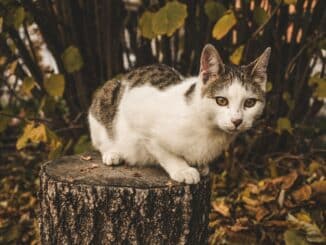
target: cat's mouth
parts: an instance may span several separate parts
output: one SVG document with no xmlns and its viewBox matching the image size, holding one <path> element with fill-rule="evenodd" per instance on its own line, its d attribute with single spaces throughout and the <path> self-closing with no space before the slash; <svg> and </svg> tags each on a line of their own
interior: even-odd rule
<svg viewBox="0 0 326 245">
<path fill-rule="evenodd" d="M 240 132 L 241 130 L 237 128 L 233 128 L 235 129 L 225 129 L 226 132 L 230 134 L 235 134 Z"/>
</svg>

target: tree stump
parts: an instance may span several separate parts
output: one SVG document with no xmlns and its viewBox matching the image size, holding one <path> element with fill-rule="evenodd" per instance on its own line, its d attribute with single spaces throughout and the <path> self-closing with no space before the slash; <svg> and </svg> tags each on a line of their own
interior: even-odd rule
<svg viewBox="0 0 326 245">
<path fill-rule="evenodd" d="M 42 244 L 197 244 L 206 244 L 208 236 L 208 217 L 210 206 L 210 189 L 208 177 L 202 177 L 201 182 L 195 185 L 182 184 L 172 181 L 160 167 L 132 167 L 124 165 L 111 167 L 102 164 L 99 154 L 92 153 L 85 155 L 78 155 L 65 157 L 45 163 L 42 167 L 40 173 L 41 182 L 39 195 L 40 203 L 40 230 Z"/>
</svg>

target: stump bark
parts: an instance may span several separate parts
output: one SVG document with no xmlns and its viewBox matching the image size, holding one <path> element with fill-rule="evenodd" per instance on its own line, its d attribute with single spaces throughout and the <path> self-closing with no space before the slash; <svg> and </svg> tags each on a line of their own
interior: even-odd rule
<svg viewBox="0 0 326 245">
<path fill-rule="evenodd" d="M 193 185 L 182 184 L 172 181 L 160 167 L 132 167 L 124 165 L 111 167 L 102 165 L 99 154 L 92 153 L 85 156 L 80 155 L 64 157 L 44 164 L 41 169 L 40 174 L 41 183 L 39 196 L 40 202 L 40 231 L 42 244 L 197 244 L 206 244 L 208 236 L 208 217 L 210 205 L 210 189 L 208 177 L 203 177 L 199 184 Z"/>
</svg>

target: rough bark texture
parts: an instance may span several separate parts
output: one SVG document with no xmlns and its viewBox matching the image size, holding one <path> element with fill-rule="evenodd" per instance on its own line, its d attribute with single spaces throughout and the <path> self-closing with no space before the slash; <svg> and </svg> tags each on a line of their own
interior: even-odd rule
<svg viewBox="0 0 326 245">
<path fill-rule="evenodd" d="M 125 166 L 110 167 L 102 164 L 98 154 L 90 154 L 91 159 L 80 156 L 73 156 L 65 157 L 43 164 L 40 174 L 41 183 L 40 194 L 40 223 L 42 244 L 207 244 L 208 222 L 210 187 L 208 177 L 203 178 L 199 184 L 195 185 L 180 184 L 170 180 L 164 171 L 160 168 L 150 167 L 145 168 Z"/>
</svg>

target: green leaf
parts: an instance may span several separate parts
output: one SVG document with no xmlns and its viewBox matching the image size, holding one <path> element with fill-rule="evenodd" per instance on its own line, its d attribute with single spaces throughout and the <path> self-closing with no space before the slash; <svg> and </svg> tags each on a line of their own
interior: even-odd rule
<svg viewBox="0 0 326 245">
<path fill-rule="evenodd" d="M 15 9 L 14 10 L 11 17 L 11 21 L 10 21 L 16 30 L 17 29 L 22 25 L 22 24 L 25 18 L 25 11 L 23 7 L 19 7 Z"/>
<path fill-rule="evenodd" d="M 82 57 L 78 48 L 74 46 L 70 46 L 63 52 L 62 57 L 63 63 L 65 68 L 67 72 L 71 73 L 80 70 L 83 66 L 83 61 Z"/>
<path fill-rule="evenodd" d="M 314 86 L 315 88 L 313 95 L 314 97 L 324 99 L 322 98 L 326 98 L 326 79 L 324 78 L 320 78 L 318 74 L 309 79 L 308 83 L 310 86 Z"/>
<path fill-rule="evenodd" d="M 290 133 L 291 135 L 293 131 L 292 125 L 291 127 L 291 122 L 288 118 L 284 117 L 283 118 L 279 118 L 277 121 L 276 131 L 275 129 L 275 131 L 279 134 L 280 134 L 284 131 L 286 131 Z"/>
<path fill-rule="evenodd" d="M 266 84 L 266 91 L 267 93 L 271 91 L 272 91 L 273 86 L 272 82 L 268 81 Z"/>
<path fill-rule="evenodd" d="M 287 219 L 295 228 L 296 229 L 302 231 L 304 234 L 305 239 L 309 242 L 314 243 L 324 244 L 326 243 L 326 239 L 325 235 L 321 232 L 320 228 L 314 223 L 312 223 L 302 220 L 300 220 L 294 216 L 289 213 L 287 217 Z M 295 244 L 299 244 L 301 243 L 297 243 Z M 307 244 L 309 243 L 305 243 L 303 244 Z"/>
<path fill-rule="evenodd" d="M 219 40 L 223 38 L 232 28 L 237 22 L 237 21 L 233 12 L 234 11 L 229 10 L 218 20 L 213 28 L 212 36 L 216 39 Z"/>
<path fill-rule="evenodd" d="M 152 39 L 156 37 L 156 35 L 152 28 L 153 19 L 155 14 L 151 12 L 147 11 L 145 11 L 142 15 L 139 20 L 139 25 L 142 36 L 149 39 Z"/>
<path fill-rule="evenodd" d="M 289 108 L 290 109 L 292 110 L 293 109 L 295 105 L 295 102 L 292 98 L 291 100 L 291 96 L 290 93 L 286 92 L 285 91 L 282 95 L 283 100 L 286 102 Z"/>
<path fill-rule="evenodd" d="M 75 145 L 74 148 L 74 152 L 75 154 L 79 154 L 89 150 L 92 149 L 92 146 L 89 138 L 88 135 L 82 135 L 78 140 Z"/>
<path fill-rule="evenodd" d="M 232 54 L 229 59 L 230 59 L 230 61 L 234 64 L 238 65 L 240 63 L 243 53 L 244 49 L 244 45 L 242 45 L 238 47 Z"/>
<path fill-rule="evenodd" d="M 49 159 L 53 159 L 59 156 L 62 150 L 63 146 L 62 142 L 56 134 L 48 128 L 46 128 L 47 138 L 48 136 L 48 140 L 47 142 L 50 150 L 49 153 L 48 157 Z"/>
<path fill-rule="evenodd" d="M 9 117 L 5 117 L 7 116 L 0 115 L 0 133 L 4 131 L 8 126 L 9 122 L 10 124 L 11 118 Z M 4 111 L 0 111 L 0 112 L 4 113 L 8 113 L 9 115 L 10 111 L 8 110 L 2 110 Z"/>
<path fill-rule="evenodd" d="M 54 97 L 62 97 L 64 90 L 65 84 L 65 80 L 63 75 L 59 74 L 52 74 L 51 76 L 44 81 L 44 87 L 45 89 L 49 94 L 50 95 Z"/>
<path fill-rule="evenodd" d="M 166 34 L 166 35 L 170 36 L 178 29 L 184 25 L 185 18 L 187 17 L 187 6 L 184 4 L 180 3 L 177 1 L 172 1 L 170 2 L 169 2 L 155 14 L 153 19 L 152 26 L 153 31 L 158 35 L 162 35 Z"/>
<path fill-rule="evenodd" d="M 305 239 L 303 235 L 298 231 L 292 229 L 288 229 L 283 235 L 284 239 L 286 245 L 308 245 L 309 243 L 305 241 Z"/>
<path fill-rule="evenodd" d="M 32 77 L 26 77 L 23 81 L 20 92 L 24 95 L 29 96 L 31 96 L 31 92 L 36 85 L 36 83 Z"/>
<path fill-rule="evenodd" d="M 226 9 L 223 4 L 219 3 L 220 2 L 211 1 L 207 1 L 204 6 L 204 8 L 205 12 L 209 19 L 209 20 L 213 22 L 217 20 L 222 17 L 226 10 Z"/>
<path fill-rule="evenodd" d="M 253 15 L 253 19 L 256 24 L 260 26 L 261 25 L 266 22 L 265 21 L 269 18 L 267 17 L 269 17 L 267 12 L 262 8 L 260 7 L 256 7 L 254 10 Z"/>
<path fill-rule="evenodd" d="M 289 5 L 292 4 L 296 4 L 297 2 L 297 0 L 284 0 L 284 3 Z"/>
</svg>

